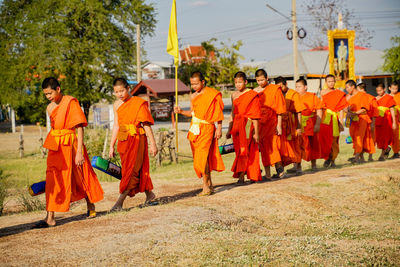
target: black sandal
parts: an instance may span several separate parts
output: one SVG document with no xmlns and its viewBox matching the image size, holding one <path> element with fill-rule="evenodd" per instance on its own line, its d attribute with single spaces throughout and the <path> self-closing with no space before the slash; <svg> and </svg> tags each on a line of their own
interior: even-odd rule
<svg viewBox="0 0 400 267">
<path fill-rule="evenodd" d="M 42 220 L 32 226 L 32 229 L 36 229 L 47 228 L 55 227 L 57 225 L 49 225 L 46 221 Z"/>
</svg>

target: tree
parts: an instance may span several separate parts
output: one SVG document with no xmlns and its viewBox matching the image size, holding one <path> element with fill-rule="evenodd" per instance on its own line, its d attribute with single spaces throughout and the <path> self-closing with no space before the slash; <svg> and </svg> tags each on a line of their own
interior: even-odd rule
<svg viewBox="0 0 400 267">
<path fill-rule="evenodd" d="M 40 102 L 41 94 L 40 81 L 47 76 L 56 76 L 61 82 L 64 92 L 78 98 L 84 108 L 87 116 L 90 105 L 104 98 L 111 98 L 112 82 L 113 77 L 118 76 L 132 77 L 136 71 L 136 24 L 140 24 L 142 37 L 153 34 L 155 25 L 155 12 L 152 4 L 144 4 L 145 0 L 106 0 L 102 1 L 94 0 L 81 1 L 77 0 L 62 1 L 52 0 L 4 0 L 0 7 L 0 58 L 3 63 L 0 67 L 0 103 L 9 103 L 17 108 L 27 102 Z M 31 94 L 27 94 L 27 89 Z"/>
<path fill-rule="evenodd" d="M 346 6 L 346 1 L 342 0 L 309 0 L 306 4 L 302 6 L 303 10 L 311 17 L 313 29 L 309 33 L 309 38 L 306 38 L 304 42 L 307 46 L 314 48 L 325 46 L 327 43 L 327 31 L 337 28 L 339 13 L 341 13 L 344 27 L 356 31 L 356 37 L 355 44 L 361 46 L 370 47 L 370 41 L 373 37 L 372 32 L 365 28 L 358 22 L 352 20 L 354 15 L 354 10 L 348 9 Z"/>
<path fill-rule="evenodd" d="M 235 73 L 239 70 L 238 64 L 240 59 L 243 58 L 239 53 L 240 48 L 242 45 L 242 41 L 240 40 L 235 43 L 229 44 L 222 42 L 219 43 L 219 47 L 214 43 L 218 40 L 216 38 L 200 43 L 206 52 L 206 57 L 199 63 L 184 63 L 179 66 L 179 75 L 185 84 L 189 84 L 189 80 L 190 76 L 193 71 L 201 71 L 205 76 L 208 85 L 217 86 L 220 84 L 231 84 Z M 215 54 L 215 58 L 210 58 L 210 54 L 212 50 Z"/>
<path fill-rule="evenodd" d="M 390 48 L 385 50 L 385 52 L 384 59 L 385 59 L 383 67 L 384 70 L 387 71 L 394 73 L 394 79 L 399 79 L 400 77 L 400 36 L 396 36 L 391 38 L 392 43 L 393 47 Z"/>
</svg>

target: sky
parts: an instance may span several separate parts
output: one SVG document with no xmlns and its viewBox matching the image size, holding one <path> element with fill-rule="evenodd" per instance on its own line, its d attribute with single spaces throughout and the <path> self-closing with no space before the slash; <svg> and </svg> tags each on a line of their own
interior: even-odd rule
<svg viewBox="0 0 400 267">
<path fill-rule="evenodd" d="M 218 42 L 233 43 L 242 39 L 243 45 L 239 52 L 244 58 L 240 62 L 261 61 L 268 61 L 292 53 L 292 42 L 286 38 L 286 32 L 291 26 L 291 22 L 265 6 L 268 4 L 290 18 L 292 0 L 176 0 L 177 6 L 178 35 L 181 46 L 194 45 L 200 45 L 202 41 L 217 38 Z M 363 27 L 373 32 L 373 38 L 371 42 L 371 49 L 383 50 L 391 47 L 390 37 L 400 34 L 400 26 L 396 23 L 400 22 L 400 0 L 346 0 L 347 9 L 354 10 L 354 20 L 359 22 Z M 152 61 L 165 61 L 172 62 L 172 57 L 166 51 L 166 46 L 172 0 L 147 0 L 146 3 L 153 3 L 157 13 L 156 17 L 157 25 L 153 37 L 145 37 L 143 46 L 147 53 L 146 59 Z M 311 30 L 310 19 L 306 14 L 303 6 L 312 0 L 297 0 L 296 4 L 298 20 L 298 28 L 303 27 L 306 31 Z M 298 49 L 303 50 L 309 49 L 304 45 L 300 44 Z"/>
</svg>

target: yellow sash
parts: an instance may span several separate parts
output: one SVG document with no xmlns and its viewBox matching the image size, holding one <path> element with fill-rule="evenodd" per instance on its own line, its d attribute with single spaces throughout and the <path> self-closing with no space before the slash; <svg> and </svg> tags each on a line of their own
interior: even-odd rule
<svg viewBox="0 0 400 267">
<path fill-rule="evenodd" d="M 333 136 L 335 137 L 339 136 L 340 132 L 339 133 L 338 116 L 338 112 L 335 112 L 329 109 L 326 109 L 324 121 L 323 119 L 322 123 L 328 125 L 329 125 L 332 119 L 333 119 L 332 123 L 333 129 Z"/>
<path fill-rule="evenodd" d="M 57 145 L 57 148 L 60 144 L 66 145 L 73 144 L 74 140 L 76 135 L 75 130 L 67 129 L 60 129 L 62 130 L 56 129 L 51 129 L 50 134 L 52 136 L 53 136 L 55 141 Z"/>
<path fill-rule="evenodd" d="M 316 114 L 312 114 L 308 116 L 303 115 L 301 116 L 302 128 L 303 130 L 304 128 L 305 126 L 306 128 L 307 122 L 309 119 L 314 117 L 315 115 Z"/>
<path fill-rule="evenodd" d="M 145 132 L 143 128 L 141 127 L 136 127 L 136 125 L 132 124 L 123 124 L 119 126 L 119 131 L 117 137 L 117 138 L 119 141 L 123 141 L 127 140 L 128 136 L 133 136 L 138 134 L 141 135 L 145 134 Z"/>
<path fill-rule="evenodd" d="M 387 110 L 388 112 L 389 108 L 387 107 L 382 106 L 378 106 L 379 114 L 380 117 L 384 117 L 384 116 Z"/>
<path fill-rule="evenodd" d="M 202 120 L 196 117 L 195 116 L 194 112 L 192 112 L 192 124 L 189 130 L 189 132 L 191 132 L 195 135 L 199 135 L 200 133 L 200 123 L 207 124 L 212 124 L 204 120 Z"/>
</svg>

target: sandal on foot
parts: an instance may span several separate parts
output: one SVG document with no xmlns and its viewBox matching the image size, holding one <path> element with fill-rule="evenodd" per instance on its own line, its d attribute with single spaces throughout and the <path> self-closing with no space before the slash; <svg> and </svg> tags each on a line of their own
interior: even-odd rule
<svg viewBox="0 0 400 267">
<path fill-rule="evenodd" d="M 55 227 L 57 225 L 49 225 L 46 221 L 42 220 L 32 226 L 32 229 L 36 229 L 47 228 Z"/>
<path fill-rule="evenodd" d="M 155 200 L 150 200 L 152 201 L 145 201 L 143 205 L 146 206 L 154 206 L 159 205 L 159 202 Z"/>
<path fill-rule="evenodd" d="M 86 217 L 89 219 L 95 218 L 96 216 L 97 215 L 95 210 L 88 210 L 86 214 Z"/>
<path fill-rule="evenodd" d="M 123 211 L 123 208 L 122 207 L 114 208 L 115 207 L 111 208 L 108 212 L 109 213 L 114 213 L 118 212 Z"/>
<path fill-rule="evenodd" d="M 197 196 L 201 197 L 205 196 L 209 196 L 213 194 L 212 191 L 208 191 L 210 192 L 202 192 L 197 195 Z"/>
</svg>

